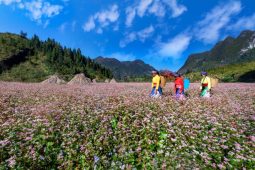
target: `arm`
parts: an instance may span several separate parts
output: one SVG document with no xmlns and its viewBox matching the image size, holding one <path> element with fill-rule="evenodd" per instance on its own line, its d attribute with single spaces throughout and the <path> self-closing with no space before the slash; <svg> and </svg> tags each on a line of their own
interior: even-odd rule
<svg viewBox="0 0 255 170">
<path fill-rule="evenodd" d="M 200 90 L 202 90 L 202 86 L 204 79 L 203 77 L 200 84 Z"/>
<path fill-rule="evenodd" d="M 207 78 L 208 86 L 209 91 L 211 88 L 211 80 L 208 76 Z"/>
<path fill-rule="evenodd" d="M 181 92 L 185 91 L 184 90 L 184 81 L 185 80 L 181 79 L 181 85 L 182 89 L 181 87 Z"/>
<path fill-rule="evenodd" d="M 158 89 L 160 85 L 160 77 L 157 78 L 156 90 L 158 90 Z"/>
</svg>

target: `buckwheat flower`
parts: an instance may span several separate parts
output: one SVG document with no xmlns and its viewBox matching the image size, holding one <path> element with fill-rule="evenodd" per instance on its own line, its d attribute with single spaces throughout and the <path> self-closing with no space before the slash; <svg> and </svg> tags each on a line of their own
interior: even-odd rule
<svg viewBox="0 0 255 170">
<path fill-rule="evenodd" d="M 241 150 L 241 145 L 239 143 L 235 143 L 235 146 L 236 150 Z"/>
<path fill-rule="evenodd" d="M 216 169 L 216 164 L 214 163 L 213 162 L 212 167 Z"/>
<path fill-rule="evenodd" d="M 225 156 L 224 159 L 224 161 L 227 162 L 229 161 L 229 158 L 228 160 Z"/>
<path fill-rule="evenodd" d="M 226 168 L 223 164 L 219 164 L 216 166 L 220 169 L 226 169 Z"/>
<path fill-rule="evenodd" d="M 40 154 L 39 159 L 44 160 L 45 160 L 45 157 L 41 155 Z"/>
<path fill-rule="evenodd" d="M 208 138 L 208 136 L 204 136 L 203 139 L 203 140 L 207 140 Z"/>
<path fill-rule="evenodd" d="M 11 157 L 7 160 L 8 164 L 9 167 L 13 168 L 16 163 L 16 161 L 14 156 Z"/>
<path fill-rule="evenodd" d="M 249 139 L 253 142 L 255 142 L 255 136 L 249 136 Z"/>
<path fill-rule="evenodd" d="M 221 145 L 221 148 L 226 149 L 230 148 L 229 147 L 225 145 Z"/>
<path fill-rule="evenodd" d="M 98 156 L 94 156 L 94 164 L 96 164 L 100 159 Z"/>
<path fill-rule="evenodd" d="M 25 141 L 29 141 L 32 140 L 32 137 L 27 137 L 26 136 Z"/>
<path fill-rule="evenodd" d="M 1 140 L 0 143 L 0 148 L 2 148 L 11 142 L 7 139 L 4 140 Z"/>
<path fill-rule="evenodd" d="M 176 142 L 178 140 L 175 138 L 171 138 L 172 143 L 173 142 Z"/>
</svg>

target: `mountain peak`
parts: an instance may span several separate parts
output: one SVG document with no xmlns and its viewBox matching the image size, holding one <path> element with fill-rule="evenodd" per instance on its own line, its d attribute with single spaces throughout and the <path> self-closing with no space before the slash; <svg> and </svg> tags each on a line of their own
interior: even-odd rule
<svg viewBox="0 0 255 170">
<path fill-rule="evenodd" d="M 98 63 L 106 68 L 110 69 L 113 73 L 114 77 L 117 79 L 123 79 L 126 77 L 135 77 L 148 76 L 152 70 L 156 70 L 153 67 L 148 64 L 144 63 L 145 62 L 139 59 L 132 61 L 120 61 L 114 58 L 110 58 L 98 57 L 94 60 Z"/>
<path fill-rule="evenodd" d="M 254 33 L 255 35 L 255 31 L 247 30 L 243 30 L 245 31 L 242 31 L 238 37 L 239 38 L 249 37 L 253 35 Z"/>
<path fill-rule="evenodd" d="M 243 56 L 245 53 L 252 49 L 253 49 L 254 45 L 253 41 L 255 36 L 255 31 L 246 30 L 241 32 L 239 36 L 236 38 L 234 38 L 230 36 L 226 37 L 223 41 L 218 42 L 211 50 L 206 52 L 195 54 L 190 55 L 184 65 L 180 68 L 179 72 L 184 73 L 186 73 L 192 71 L 196 71 L 207 70 L 209 69 L 236 63 L 245 62 L 252 60 L 255 60 L 255 56 L 253 55 L 248 55 L 244 57 Z"/>
</svg>

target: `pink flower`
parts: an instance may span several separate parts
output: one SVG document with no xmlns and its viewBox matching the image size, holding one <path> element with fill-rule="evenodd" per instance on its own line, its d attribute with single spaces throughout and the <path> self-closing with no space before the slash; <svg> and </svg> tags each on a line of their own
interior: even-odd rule
<svg viewBox="0 0 255 170">
<path fill-rule="evenodd" d="M 226 169 L 226 167 L 224 165 L 220 164 L 217 165 L 219 169 Z"/>
<path fill-rule="evenodd" d="M 228 146 L 224 145 L 221 145 L 221 148 L 226 149 L 228 149 Z"/>
<path fill-rule="evenodd" d="M 7 160 L 8 164 L 9 167 L 13 167 L 16 163 L 15 157 L 13 156 L 11 157 Z"/>
<path fill-rule="evenodd" d="M 241 145 L 239 143 L 235 143 L 235 147 L 237 150 L 241 150 Z"/>
<path fill-rule="evenodd" d="M 255 136 L 249 136 L 249 139 L 253 142 L 255 142 Z"/>
<path fill-rule="evenodd" d="M 27 137 L 26 136 L 25 141 L 29 141 L 32 140 L 32 137 Z"/>
<path fill-rule="evenodd" d="M 6 145 L 10 143 L 11 142 L 7 139 L 5 140 L 0 141 L 0 146 L 3 147 Z"/>
</svg>

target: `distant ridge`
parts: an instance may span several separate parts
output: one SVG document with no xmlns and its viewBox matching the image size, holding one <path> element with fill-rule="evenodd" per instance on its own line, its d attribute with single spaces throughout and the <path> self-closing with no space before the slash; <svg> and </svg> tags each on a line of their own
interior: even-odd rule
<svg viewBox="0 0 255 170">
<path fill-rule="evenodd" d="M 255 31 L 246 30 L 246 31 L 241 32 L 237 38 L 230 37 L 230 36 L 219 42 L 209 51 L 204 52 L 190 55 L 184 65 L 180 68 L 179 72 L 182 73 L 191 78 L 191 80 L 196 81 L 200 79 L 201 77 L 199 72 L 203 70 L 207 71 L 210 75 L 218 78 L 224 82 L 255 82 Z"/>
<path fill-rule="evenodd" d="M 198 71 L 211 69 L 231 64 L 235 64 L 253 61 L 255 60 L 255 31 L 246 30 L 246 31 L 241 32 L 241 34 L 236 38 L 229 36 L 224 40 L 219 42 L 209 51 L 204 52 L 190 55 L 184 65 L 180 68 L 179 72 L 184 73 Z"/>
<path fill-rule="evenodd" d="M 97 57 L 94 61 L 99 64 L 108 69 L 112 71 L 114 78 L 119 80 L 123 80 L 126 78 L 132 77 L 149 76 L 151 71 L 156 69 L 151 66 L 151 65 L 145 63 L 141 60 L 127 61 L 120 61 L 114 58 L 106 58 L 99 56 L 101 57 Z"/>
</svg>

